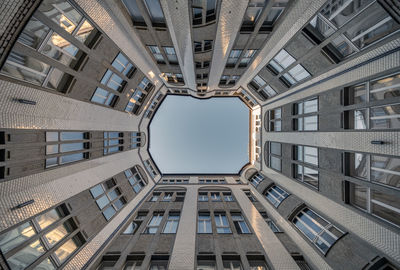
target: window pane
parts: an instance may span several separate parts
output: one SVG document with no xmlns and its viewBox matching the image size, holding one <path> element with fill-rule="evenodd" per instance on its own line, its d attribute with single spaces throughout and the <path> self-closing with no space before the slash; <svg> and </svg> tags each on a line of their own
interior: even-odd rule
<svg viewBox="0 0 400 270">
<path fill-rule="evenodd" d="M 11 257 L 7 259 L 8 264 L 9 264 L 11 269 L 24 269 L 32 263 L 43 254 L 45 253 L 45 250 L 39 240 L 35 241 L 13 255 Z"/>
<path fill-rule="evenodd" d="M 270 156 L 270 164 L 271 168 L 275 169 L 276 170 L 281 171 L 281 161 L 280 159 L 273 156 Z"/>
<path fill-rule="evenodd" d="M 0 248 L 3 253 L 5 253 L 10 250 L 24 242 L 31 237 L 36 234 L 35 230 L 34 229 L 29 222 L 27 222 L 23 224 L 12 230 L 7 232 L 0 235 Z"/>
<path fill-rule="evenodd" d="M 34 268 L 32 269 L 37 270 L 56 270 L 56 268 L 52 262 L 49 258 L 47 258 L 44 260 L 38 265 Z"/>
<path fill-rule="evenodd" d="M 296 61 L 296 59 L 291 56 L 291 55 L 287 53 L 287 51 L 283 49 L 283 50 L 280 51 L 274 58 L 275 61 L 280 64 L 283 68 L 284 69 L 286 68 Z"/>
<path fill-rule="evenodd" d="M 400 96 L 400 74 L 399 74 L 392 76 L 373 81 L 370 84 L 370 100 L 382 100 Z"/>
<path fill-rule="evenodd" d="M 106 220 L 110 220 L 112 217 L 116 212 L 116 210 L 111 206 L 108 207 L 104 210 L 103 214 L 106 219 Z"/>
<path fill-rule="evenodd" d="M 396 129 L 400 128 L 400 104 L 394 104 L 385 106 L 377 107 L 372 107 L 370 110 L 371 128 L 374 129 Z"/>
<path fill-rule="evenodd" d="M 63 64 L 67 66 L 74 60 L 79 50 L 76 46 L 73 45 L 68 41 L 63 38 L 59 35 L 57 33 L 53 32 L 52 36 L 51 36 L 46 45 L 42 50 L 42 53 L 47 56 L 54 59 L 59 61 Z"/>
<path fill-rule="evenodd" d="M 288 71 L 288 72 L 297 82 L 302 80 L 312 75 L 306 70 L 305 69 L 302 65 L 298 64 Z"/>
<path fill-rule="evenodd" d="M 304 101 L 304 114 L 309 113 L 318 112 L 318 99 L 314 99 L 310 100 Z"/>
<path fill-rule="evenodd" d="M 307 167 L 304 167 L 304 182 L 313 186 L 317 188 L 318 188 L 318 171 Z"/>
<path fill-rule="evenodd" d="M 367 210 L 367 188 L 363 186 L 354 184 L 351 184 L 351 191 L 350 198 L 351 204 L 352 204 L 365 210 Z"/>
<path fill-rule="evenodd" d="M 317 33 L 315 33 L 321 41 L 328 37 L 336 31 L 331 27 L 322 19 L 318 16 L 315 16 L 310 22 L 307 27 L 307 28 L 311 28 Z"/>
<path fill-rule="evenodd" d="M 379 183 L 395 187 L 400 188 L 400 159 L 396 158 L 390 158 L 388 157 L 371 155 L 371 181 L 379 182 Z"/>
<path fill-rule="evenodd" d="M 103 195 L 105 196 L 103 196 L 96 200 L 96 202 L 100 209 L 103 209 L 106 205 L 110 203 L 110 202 L 107 196 Z"/>
<path fill-rule="evenodd" d="M 371 190 L 371 209 L 372 213 L 389 221 L 397 225 L 400 225 L 400 201 L 398 197 L 394 195 L 386 194 L 375 190 Z"/>
<path fill-rule="evenodd" d="M 78 154 L 74 154 L 62 156 L 60 158 L 60 164 L 64 164 L 74 162 L 80 160 L 82 160 L 84 157 L 84 153 L 76 153 Z"/>
<path fill-rule="evenodd" d="M 304 117 L 304 130 L 318 130 L 318 116 L 307 116 L 309 117 Z"/>
<path fill-rule="evenodd" d="M 361 110 L 355 110 L 353 111 L 354 115 L 354 129 L 358 130 L 362 130 L 367 128 L 367 120 L 368 122 L 367 114 L 367 110 L 365 109 Z"/>
<path fill-rule="evenodd" d="M 53 209 L 37 217 L 36 218 L 37 223 L 38 223 L 41 230 L 42 230 L 54 223 L 54 222 L 58 220 L 63 216 L 56 210 L 58 209 Z"/>
<path fill-rule="evenodd" d="M 123 233 L 124 234 L 133 234 L 137 227 L 136 223 L 132 222 L 131 222 L 128 227 L 127 227 Z"/>
<path fill-rule="evenodd" d="M 95 198 L 104 193 L 104 191 L 101 185 L 101 184 L 98 185 L 90 189 L 90 191 L 93 197 Z"/>
<path fill-rule="evenodd" d="M 60 144 L 60 152 L 68 152 L 82 150 L 84 147 L 84 143 L 70 143 L 68 144 Z"/>
<path fill-rule="evenodd" d="M 50 232 L 45 235 L 45 238 L 51 247 L 53 246 L 65 237 L 71 231 L 66 225 L 62 224 Z"/>
<path fill-rule="evenodd" d="M 148 10 L 151 16 L 152 22 L 155 23 L 164 23 L 165 21 L 161 6 L 159 0 L 145 0 L 145 3 Z"/>
<path fill-rule="evenodd" d="M 62 2 L 54 0 L 44 0 L 40 6 L 39 5 L 39 10 L 45 14 L 50 19 L 65 30 L 70 33 L 72 33 L 81 20 L 83 16 L 77 12 L 68 2 L 64 1 Z"/>
<path fill-rule="evenodd" d="M 80 245 L 81 247 L 81 243 L 78 241 L 74 239 L 71 239 L 66 242 L 58 249 L 54 252 L 55 255 L 60 261 L 62 263 L 73 253 L 77 250 Z"/>
<path fill-rule="evenodd" d="M 84 133 L 82 132 L 61 132 L 60 134 L 61 138 L 60 140 L 62 141 L 75 140 L 83 140 L 84 138 Z"/>
<path fill-rule="evenodd" d="M 305 162 L 318 166 L 318 148 L 313 147 L 309 147 L 305 146 L 304 149 L 304 162 Z"/>
<path fill-rule="evenodd" d="M 38 20 L 36 18 L 32 17 L 18 38 L 18 41 L 24 44 L 33 48 L 34 49 L 38 49 L 40 45 L 41 45 L 48 33 L 50 29 L 48 27 Z"/>
<path fill-rule="evenodd" d="M 281 156 L 281 145 L 280 143 L 272 142 L 270 144 L 270 153 L 276 155 Z"/>
</svg>

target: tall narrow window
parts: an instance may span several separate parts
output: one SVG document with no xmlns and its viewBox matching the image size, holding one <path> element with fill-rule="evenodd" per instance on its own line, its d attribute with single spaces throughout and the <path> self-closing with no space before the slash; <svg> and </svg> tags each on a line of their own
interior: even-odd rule
<svg viewBox="0 0 400 270">
<path fill-rule="evenodd" d="M 123 151 L 123 146 L 122 146 L 124 142 L 123 137 L 124 134 L 121 132 L 104 132 L 104 155 L 106 155 L 114 153 L 119 151 Z"/>
<path fill-rule="evenodd" d="M 177 231 L 177 230 L 179 223 L 180 217 L 180 213 L 170 212 L 167 219 L 166 223 L 163 230 L 163 233 L 171 234 L 175 234 Z"/>
<path fill-rule="evenodd" d="M 177 65 L 178 63 L 178 61 L 176 53 L 174 47 L 163 47 L 164 50 L 167 56 L 167 58 L 170 64 L 173 65 Z"/>
<path fill-rule="evenodd" d="M 198 233 L 212 233 L 211 218 L 210 213 L 201 213 L 201 211 L 198 215 Z"/>
<path fill-rule="evenodd" d="M 268 148 L 269 154 L 269 167 L 278 171 L 281 171 L 282 155 L 281 148 L 282 147 L 280 143 L 274 142 L 269 142 Z"/>
<path fill-rule="evenodd" d="M 243 216 L 239 213 L 231 213 L 231 216 L 236 230 L 238 234 L 247 234 L 251 233 L 251 232 Z"/>
<path fill-rule="evenodd" d="M 295 103 L 293 106 L 293 115 L 297 116 L 293 121 L 293 130 L 300 131 L 309 131 L 318 130 L 318 109 L 319 111 L 318 104 L 318 98 L 314 98 L 301 102 Z"/>
<path fill-rule="evenodd" d="M 154 213 L 152 218 L 150 220 L 145 229 L 144 233 L 149 234 L 156 234 L 157 232 L 163 217 L 163 213 Z"/>
<path fill-rule="evenodd" d="M 299 162 L 294 164 L 293 163 L 294 177 L 295 178 L 318 189 L 319 178 L 318 167 L 318 148 L 305 146 L 293 146 L 294 161 L 295 160 Z"/>
<path fill-rule="evenodd" d="M 216 227 L 217 233 L 223 234 L 227 233 L 231 233 L 231 230 L 229 225 L 228 220 L 225 214 L 223 213 L 215 213 L 214 216 Z"/>
<path fill-rule="evenodd" d="M 308 208 L 305 208 L 299 212 L 293 220 L 294 225 L 325 255 L 329 249 L 344 233 L 344 232 L 339 229 L 335 226 Z"/>
<path fill-rule="evenodd" d="M 145 0 L 145 4 L 148 11 L 150 15 L 153 26 L 158 27 L 165 27 L 165 20 L 164 16 L 159 0 Z"/>
<path fill-rule="evenodd" d="M 269 120 L 269 131 L 281 131 L 282 127 L 282 109 L 280 108 L 275 108 L 277 109 L 270 110 L 268 114 Z"/>
</svg>

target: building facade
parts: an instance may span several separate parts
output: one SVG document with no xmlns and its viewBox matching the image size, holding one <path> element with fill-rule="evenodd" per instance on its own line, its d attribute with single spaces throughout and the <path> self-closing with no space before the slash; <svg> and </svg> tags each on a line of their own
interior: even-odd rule
<svg viewBox="0 0 400 270">
<path fill-rule="evenodd" d="M 0 6 L 0 269 L 10 270 L 21 269 L 270 269 L 400 269 L 400 3 L 396 0 L 273 0 L 42 0 L 3 0 Z M 248 106 L 250 114 L 249 160 L 237 175 L 167 175 L 160 171 L 149 153 L 149 125 L 163 99 L 172 94 L 199 98 L 238 97 Z"/>
</svg>

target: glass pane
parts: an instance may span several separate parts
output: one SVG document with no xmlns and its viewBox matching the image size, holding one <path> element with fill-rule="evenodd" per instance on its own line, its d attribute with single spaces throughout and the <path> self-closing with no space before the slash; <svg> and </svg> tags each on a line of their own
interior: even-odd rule
<svg viewBox="0 0 400 270">
<path fill-rule="evenodd" d="M 152 22 L 155 23 L 165 23 L 165 21 L 161 6 L 159 0 L 145 0 L 145 3 L 148 10 L 151 16 Z"/>
<path fill-rule="evenodd" d="M 304 167 L 304 182 L 313 186 L 317 188 L 318 188 L 318 171 L 307 167 Z"/>
<path fill-rule="evenodd" d="M 60 137 L 61 135 L 61 141 L 74 140 L 83 140 L 84 138 L 84 133 L 82 132 L 61 132 Z"/>
<path fill-rule="evenodd" d="M 286 68 L 296 61 L 296 59 L 291 56 L 291 55 L 287 53 L 287 51 L 283 49 L 274 57 L 275 62 L 276 60 L 283 68 L 284 69 Z"/>
<path fill-rule="evenodd" d="M 104 191 L 101 185 L 99 185 L 101 184 L 97 185 L 94 187 L 90 189 L 91 195 L 92 193 L 93 198 L 95 198 L 104 193 Z"/>
<path fill-rule="evenodd" d="M 42 230 L 49 226 L 61 218 L 62 216 L 57 209 L 53 209 L 37 217 L 36 218 L 37 223 L 38 223 L 41 230 Z"/>
<path fill-rule="evenodd" d="M 60 152 L 68 152 L 82 150 L 84 149 L 84 143 L 70 143 L 68 144 L 60 144 Z"/>
<path fill-rule="evenodd" d="M 373 190 L 371 190 L 371 209 L 372 213 L 397 225 L 400 225 L 400 201 L 398 196 L 393 195 Z"/>
<path fill-rule="evenodd" d="M 12 230 L 7 232 L 0 235 L 0 247 L 1 251 L 5 254 L 8 251 L 19 245 L 24 242 L 31 237 L 36 234 L 35 230 L 34 229 L 29 222 L 27 222 L 23 224 Z"/>
<path fill-rule="evenodd" d="M 123 233 L 124 234 L 133 234 L 134 232 L 137 227 L 136 223 L 132 222 L 133 223 L 130 223 L 128 227 L 127 227 Z"/>
<path fill-rule="evenodd" d="M 104 104 L 107 98 L 108 98 L 109 92 L 103 89 L 98 87 L 95 92 L 91 100 L 92 102 L 101 103 L 99 104 Z"/>
<path fill-rule="evenodd" d="M 46 145 L 46 155 L 48 155 L 58 153 L 58 144 L 53 144 L 55 145 Z"/>
<path fill-rule="evenodd" d="M 318 99 L 314 99 L 310 100 L 304 101 L 304 114 L 309 113 L 318 112 Z"/>
<path fill-rule="evenodd" d="M 199 261 L 197 264 L 197 268 L 195 269 L 200 270 L 215 270 L 215 262 L 207 262 Z"/>
<path fill-rule="evenodd" d="M 43 254 L 45 253 L 45 250 L 39 240 L 35 241 L 16 253 L 7 259 L 7 261 L 11 269 L 24 269 L 32 263 Z"/>
<path fill-rule="evenodd" d="M 104 218 L 105 216 L 106 220 L 110 220 L 112 217 L 116 212 L 116 210 L 111 206 L 107 207 L 103 212 Z"/>
<path fill-rule="evenodd" d="M 52 247 L 53 246 L 65 237 L 71 231 L 63 224 L 62 224 L 50 232 L 45 235 L 45 238 L 50 246 Z"/>
<path fill-rule="evenodd" d="M 57 161 L 57 157 L 53 157 L 55 158 L 50 158 L 46 159 L 46 168 L 52 167 L 58 165 Z"/>
<path fill-rule="evenodd" d="M 331 27 L 322 19 L 318 16 L 315 16 L 310 22 L 307 28 L 311 28 L 316 36 L 322 41 L 323 40 L 331 35 L 336 31 Z"/>
<path fill-rule="evenodd" d="M 350 198 L 351 204 L 352 204 L 365 210 L 367 210 L 367 188 L 363 186 L 354 184 L 351 184 L 351 193 Z"/>
<path fill-rule="evenodd" d="M 60 164 L 64 164 L 74 162 L 80 160 L 82 160 L 84 157 L 84 153 L 76 153 L 78 154 L 74 154 L 62 156 L 60 158 Z"/>
<path fill-rule="evenodd" d="M 380 79 L 379 80 L 371 81 L 370 86 L 370 100 L 382 100 L 400 96 L 400 74 L 398 74 L 393 76 Z"/>
<path fill-rule="evenodd" d="M 392 32 L 396 30 L 396 23 L 377 2 L 366 11 L 367 15 L 359 17 L 349 23 L 349 29 L 344 33 L 357 47 L 361 49 L 383 38 Z M 359 21 L 358 18 L 363 18 Z"/>
<path fill-rule="evenodd" d="M 49 0 L 44 0 L 40 6 L 39 5 L 39 10 L 42 12 L 50 19 L 69 33 L 73 32 L 81 20 L 83 16 L 77 12 L 69 3 L 65 1 Z"/>
<path fill-rule="evenodd" d="M 115 205 L 116 210 L 120 210 L 123 206 L 125 203 L 123 199 L 119 199 L 114 202 L 114 207 Z"/>
<path fill-rule="evenodd" d="M 137 5 L 136 0 L 123 0 L 124 3 L 134 22 L 144 23 L 144 20 L 139 9 Z"/>
<path fill-rule="evenodd" d="M 79 246 L 78 245 L 77 241 L 73 240 L 75 239 L 71 239 L 66 242 L 58 249 L 54 252 L 55 255 L 59 260 L 62 264 L 72 253 L 74 253 Z"/>
<path fill-rule="evenodd" d="M 115 189 L 113 190 L 109 192 L 108 191 L 108 196 L 110 200 L 111 201 L 112 201 L 118 197 L 120 193 L 119 194 L 118 189 Z"/>
<path fill-rule="evenodd" d="M 270 156 L 270 164 L 271 168 L 275 169 L 276 170 L 281 171 L 281 161 L 280 159 L 273 156 Z"/>
<path fill-rule="evenodd" d="M 400 104 L 391 104 L 393 105 L 389 105 L 380 107 L 372 107 L 370 110 L 371 128 L 374 129 L 396 129 L 400 128 Z"/>
<path fill-rule="evenodd" d="M 396 158 L 392 158 L 388 157 L 371 155 L 371 181 L 379 182 L 379 183 L 387 185 L 394 187 L 400 188 L 400 159 Z"/>
<path fill-rule="evenodd" d="M 58 141 L 58 132 L 46 132 L 46 140 L 47 142 L 54 141 Z"/>
<path fill-rule="evenodd" d="M 78 53 L 79 49 L 68 41 L 56 33 L 54 32 L 48 41 L 46 45 L 42 48 L 41 52 L 45 55 L 49 57 L 59 61 L 63 64 L 67 66 L 75 59 L 75 55 Z"/>
<path fill-rule="evenodd" d="M 48 27 L 38 20 L 36 18 L 32 17 L 18 38 L 18 41 L 24 44 L 33 48 L 34 49 L 38 49 L 40 45 L 41 45 L 48 33 L 50 29 Z"/>
<path fill-rule="evenodd" d="M 315 237 L 315 234 L 311 231 L 301 222 L 296 218 L 295 220 L 294 218 L 294 223 L 298 229 L 304 233 L 306 237 L 312 241 Z M 303 215 L 299 216 L 300 217 Z"/>
<path fill-rule="evenodd" d="M 76 31 L 75 37 L 83 43 L 85 42 L 88 37 L 93 31 L 95 28 L 90 24 L 88 20 L 85 20 L 77 32 Z"/>
<path fill-rule="evenodd" d="M 366 129 L 367 127 L 367 120 L 368 122 L 367 115 L 367 110 L 365 109 L 361 110 L 355 110 L 353 111 L 354 115 L 354 129 L 361 130 Z"/>
<path fill-rule="evenodd" d="M 304 130 L 318 130 L 318 116 L 307 116 L 309 117 L 304 117 Z"/>
<path fill-rule="evenodd" d="M 302 65 L 298 64 L 288 71 L 288 72 L 297 82 L 302 80 L 312 75 L 306 70 L 305 69 Z"/>
<path fill-rule="evenodd" d="M 47 258 L 44 260 L 38 265 L 34 268 L 32 269 L 37 270 L 55 270 L 56 268 L 52 262 L 49 258 Z"/>
<path fill-rule="evenodd" d="M 358 153 L 355 153 L 353 157 L 354 161 L 354 163 L 351 167 L 350 175 L 353 176 L 362 178 L 366 179 L 368 174 L 367 169 L 367 155 Z"/>
<path fill-rule="evenodd" d="M 281 145 L 280 143 L 272 142 L 270 144 L 270 153 L 276 155 L 281 156 Z"/>
<path fill-rule="evenodd" d="M 304 162 L 306 162 L 318 166 L 318 148 L 304 146 Z"/>
<path fill-rule="evenodd" d="M 110 202 L 107 196 L 104 196 L 100 197 L 100 198 L 96 200 L 96 202 L 100 209 L 103 209 L 106 205 L 110 203 Z"/>
<path fill-rule="evenodd" d="M 8 57 L 7 60 L 2 69 L 2 72 L 16 78 L 33 83 L 41 86 L 50 70 L 50 66 L 32 57 L 24 55 L 20 53 L 15 52 L 11 52 Z"/>
<path fill-rule="evenodd" d="M 353 101 L 351 101 L 350 104 L 357 104 L 366 102 L 366 92 L 367 94 L 366 88 L 366 84 L 360 84 L 362 85 L 353 86 L 349 88 L 350 93 L 353 97 L 351 98 L 355 100 Z"/>
</svg>

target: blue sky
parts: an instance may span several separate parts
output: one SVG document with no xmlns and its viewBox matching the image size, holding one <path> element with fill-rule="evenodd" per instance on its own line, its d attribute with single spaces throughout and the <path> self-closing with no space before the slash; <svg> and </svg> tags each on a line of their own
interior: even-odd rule
<svg viewBox="0 0 400 270">
<path fill-rule="evenodd" d="M 239 98 L 222 98 L 200 99 L 184 96 L 175 96 L 169 95 L 164 100 L 154 116 L 150 126 L 150 152 L 154 161 L 163 174 L 186 173 L 202 173 L 206 174 L 219 173 L 237 173 L 249 160 L 248 150 L 249 144 L 249 110 Z"/>
</svg>

